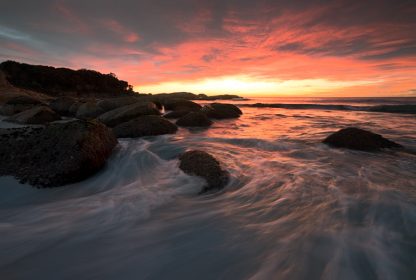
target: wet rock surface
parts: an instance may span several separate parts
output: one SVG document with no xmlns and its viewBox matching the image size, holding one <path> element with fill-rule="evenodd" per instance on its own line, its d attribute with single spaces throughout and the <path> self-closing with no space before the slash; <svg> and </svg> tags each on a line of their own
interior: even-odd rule
<svg viewBox="0 0 416 280">
<path fill-rule="evenodd" d="M 220 119 L 239 118 L 242 113 L 242 111 L 236 106 L 231 104 L 213 103 L 214 104 L 207 105 L 202 108 L 202 112 L 204 112 L 209 118 L 218 119 Z"/>
<path fill-rule="evenodd" d="M 151 102 L 146 102 L 142 103 L 137 103 L 121 107 L 107 112 L 99 116 L 97 119 L 108 126 L 113 127 L 117 126 L 117 125 L 131 120 L 137 117 L 145 115 L 161 115 L 155 104 Z"/>
<path fill-rule="evenodd" d="M 78 120 L 65 123 L 56 123 L 45 126 L 8 129 L 0 129 L 0 176 L 9 175 L 13 176 L 22 181 L 38 187 L 54 187 L 77 182 L 87 178 L 101 169 L 117 144 L 117 140 L 111 130 L 101 123 L 93 121 L 82 121 Z"/>
<path fill-rule="evenodd" d="M 120 124 L 113 128 L 113 131 L 116 136 L 120 138 L 133 138 L 147 136 L 154 136 L 168 134 L 174 134 L 177 130 L 177 126 L 166 119 L 162 117 L 149 115 L 150 116 L 142 116 L 121 124 Z"/>
<path fill-rule="evenodd" d="M 327 144 L 333 147 L 342 148 L 346 148 L 355 150 L 368 151 L 377 151 L 381 149 L 388 148 L 401 148 L 401 145 L 389 140 L 378 134 L 368 131 L 353 127 L 347 127 L 349 128 L 342 129 L 332 134 L 322 141 Z"/>
<path fill-rule="evenodd" d="M 180 163 L 179 168 L 184 172 L 190 175 L 193 175 L 201 177 L 205 179 L 207 183 L 202 192 L 221 189 L 225 187 L 229 181 L 229 176 L 228 172 L 223 169 L 217 159 L 216 159 L 211 155 L 203 151 L 195 150 L 193 151 L 189 151 L 181 155 L 179 159 Z"/>
<path fill-rule="evenodd" d="M 178 126 L 187 127 L 207 127 L 211 126 L 213 122 L 203 113 L 201 112 L 191 112 L 178 119 L 176 123 Z"/>
</svg>

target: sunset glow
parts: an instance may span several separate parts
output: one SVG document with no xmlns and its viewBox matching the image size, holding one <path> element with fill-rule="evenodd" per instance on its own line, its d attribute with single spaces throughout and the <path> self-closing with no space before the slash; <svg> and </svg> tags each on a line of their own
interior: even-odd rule
<svg viewBox="0 0 416 280">
<path fill-rule="evenodd" d="M 276 95 L 283 96 L 302 96 L 319 93 L 322 94 L 330 94 L 335 90 L 347 89 L 355 86 L 372 85 L 383 81 L 332 81 L 324 79 L 287 80 L 277 80 L 255 79 L 245 76 L 229 76 L 225 77 L 198 80 L 194 81 L 170 82 L 153 85 L 143 86 L 136 88 L 137 91 L 146 92 L 157 92 L 184 91 L 211 94 L 237 94 L 243 96 L 272 96 Z"/>
<path fill-rule="evenodd" d="M 389 96 L 414 96 L 416 91 L 416 39 L 414 33 L 416 29 L 415 8 L 411 1 L 367 1 L 363 3 L 354 3 L 342 0 L 330 1 L 325 5 L 318 1 L 301 1 L 296 3 L 289 1 L 237 1 L 233 2 L 180 0 L 176 1 L 126 1 L 122 9 L 114 4 L 95 1 L 43 1 L 39 3 L 26 3 L 27 9 L 22 9 L 17 0 L 2 4 L 2 9 L 7 12 L 0 19 L 0 60 L 11 59 L 29 63 L 94 69 L 107 73 L 116 73 L 118 77 L 131 83 L 136 91 L 150 93 L 181 91 L 199 92 L 208 94 L 275 95 Z"/>
</svg>

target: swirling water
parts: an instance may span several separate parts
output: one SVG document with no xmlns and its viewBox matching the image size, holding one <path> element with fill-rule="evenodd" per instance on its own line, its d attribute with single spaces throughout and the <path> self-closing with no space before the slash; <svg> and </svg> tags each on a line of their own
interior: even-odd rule
<svg viewBox="0 0 416 280">
<path fill-rule="evenodd" d="M 240 119 L 217 121 L 210 130 L 180 129 L 176 135 L 122 140 L 104 170 L 84 182 L 56 189 L 36 189 L 18 183 L 11 177 L 0 178 L 0 279 L 414 279 L 416 272 L 416 121 L 415 115 L 345 111 L 242 107 L 244 114 Z M 203 179 L 186 175 L 179 170 L 177 156 L 188 149 L 203 149 L 216 156 L 231 175 L 231 182 L 221 193 L 199 196 Z M 351 125 L 372 130 L 406 146 L 406 150 L 370 153 L 330 148 L 320 142 L 330 132 Z M 386 104 L 380 100 L 370 100 L 376 104 Z M 349 104 L 354 101 L 335 101 Z"/>
</svg>

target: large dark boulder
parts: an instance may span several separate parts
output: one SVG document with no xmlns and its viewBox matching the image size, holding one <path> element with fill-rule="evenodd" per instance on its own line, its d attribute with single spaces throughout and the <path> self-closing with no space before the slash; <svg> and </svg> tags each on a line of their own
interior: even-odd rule
<svg viewBox="0 0 416 280">
<path fill-rule="evenodd" d="M 53 110 L 61 115 L 66 116 L 73 115 L 70 111 L 71 106 L 77 103 L 77 99 L 72 97 L 59 97 L 50 102 L 49 107 L 53 109 Z"/>
<path fill-rule="evenodd" d="M 137 117 L 145 115 L 160 115 L 160 111 L 159 111 L 154 103 L 150 102 L 143 103 L 137 103 L 121 107 L 107 112 L 99 116 L 98 120 L 102 122 L 108 126 L 113 127 L 117 125 L 131 120 Z"/>
<path fill-rule="evenodd" d="M 162 103 L 166 110 L 179 111 L 199 111 L 202 107 L 202 106 L 194 102 L 187 100 L 183 99 L 171 98 L 167 98 L 162 101 Z"/>
<path fill-rule="evenodd" d="M 368 131 L 353 127 L 342 129 L 332 134 L 322 141 L 327 144 L 333 147 L 341 148 L 345 148 L 357 150 L 368 151 L 376 151 L 385 148 L 399 148 L 403 146 L 387 139 L 378 134 L 373 133 Z"/>
<path fill-rule="evenodd" d="M 9 129 L 0 129 L 0 176 L 11 175 L 22 181 L 38 187 L 54 187 L 77 182 L 90 176 L 102 168 L 116 145 L 117 140 L 111 130 L 99 122 L 79 120 L 65 123 L 56 123 L 41 127 L 32 127 Z"/>
<path fill-rule="evenodd" d="M 242 111 L 236 106 L 231 104 L 213 103 L 214 104 L 207 105 L 202 108 L 202 112 L 204 112 L 209 118 L 218 119 L 239 118 L 242 113 Z"/>
<path fill-rule="evenodd" d="M 116 136 L 120 138 L 133 138 L 147 136 L 154 136 L 168 134 L 174 134 L 177 130 L 177 126 L 164 118 L 159 116 L 147 115 L 149 116 L 141 116 L 130 121 L 120 124 L 113 128 L 113 131 Z"/>
<path fill-rule="evenodd" d="M 26 110 L 20 113 L 16 114 L 11 117 L 7 118 L 6 121 L 21 124 L 43 124 L 55 121 L 61 119 L 59 115 L 48 107 L 44 106 L 40 106 L 30 109 Z"/>
<path fill-rule="evenodd" d="M 205 179 L 207 183 L 203 190 L 203 192 L 211 190 L 220 189 L 224 188 L 227 184 L 229 180 L 229 174 L 227 171 L 223 170 L 219 162 L 211 155 L 203 151 L 194 150 L 196 151 L 189 151 L 181 155 L 179 159 L 180 163 L 179 168 L 184 172 L 190 175 L 195 175 L 201 177 Z"/>
<path fill-rule="evenodd" d="M 187 127 L 208 127 L 212 125 L 212 121 L 203 113 L 201 112 L 191 112 L 178 119 L 176 123 L 178 126 Z"/>
<path fill-rule="evenodd" d="M 78 109 L 76 113 L 76 117 L 80 119 L 92 119 L 97 117 L 105 112 L 104 109 L 103 109 L 94 102 L 88 102 L 81 104 L 78 108 Z"/>
</svg>

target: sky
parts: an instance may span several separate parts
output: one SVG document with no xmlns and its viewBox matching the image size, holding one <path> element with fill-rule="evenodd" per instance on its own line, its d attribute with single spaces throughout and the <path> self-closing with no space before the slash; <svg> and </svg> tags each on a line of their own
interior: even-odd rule
<svg viewBox="0 0 416 280">
<path fill-rule="evenodd" d="M 128 81 L 137 92 L 150 93 L 185 91 L 210 94 L 238 94 L 244 96 L 416 96 L 416 1 L 386 0 L 366 0 L 358 1 L 336 0 L 274 0 L 120 0 L 116 1 L 96 0 L 58 0 L 14 1 L 0 0 L 0 60 L 15 60 L 21 62 L 79 69 L 83 68 L 94 69 L 104 73 L 114 73 L 121 79 Z"/>
</svg>

